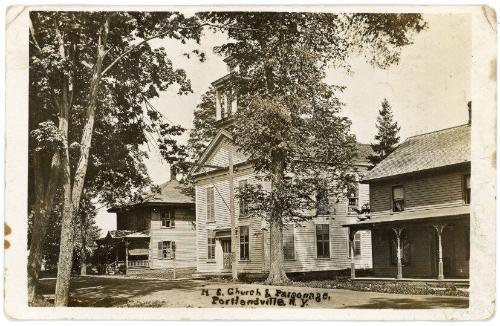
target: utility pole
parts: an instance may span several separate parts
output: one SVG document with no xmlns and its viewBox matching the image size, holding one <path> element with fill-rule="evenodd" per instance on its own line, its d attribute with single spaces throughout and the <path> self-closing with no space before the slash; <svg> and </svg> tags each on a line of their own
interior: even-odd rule
<svg viewBox="0 0 500 326">
<path fill-rule="evenodd" d="M 229 208 L 230 214 L 231 236 L 231 265 L 232 277 L 233 281 L 238 280 L 237 263 L 237 254 L 236 256 L 238 246 L 237 246 L 236 223 L 235 219 L 234 196 L 234 172 L 233 159 L 231 150 L 228 151 L 229 175 L 229 191 L 230 201 Z"/>
</svg>

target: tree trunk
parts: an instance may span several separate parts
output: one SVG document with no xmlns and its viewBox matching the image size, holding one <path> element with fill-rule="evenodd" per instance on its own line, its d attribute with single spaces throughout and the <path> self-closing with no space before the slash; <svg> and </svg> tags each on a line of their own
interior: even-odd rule
<svg viewBox="0 0 500 326">
<path fill-rule="evenodd" d="M 273 162 L 274 170 L 272 173 L 272 184 L 273 200 L 270 221 L 270 271 L 266 283 L 275 285 L 287 283 L 289 280 L 284 270 L 284 255 L 282 242 L 283 234 L 282 210 L 279 198 L 279 192 L 283 188 L 285 164 L 283 153 L 277 153 L 273 155 Z"/>
<path fill-rule="evenodd" d="M 282 243 L 283 229 L 282 223 L 278 220 L 273 217 L 270 221 L 270 268 L 268 277 L 265 283 L 275 285 L 283 284 L 289 282 L 289 280 L 284 271 L 284 255 Z"/>
<path fill-rule="evenodd" d="M 84 185 L 88 162 L 94 124 L 96 103 L 102 71 L 102 64 L 106 51 L 106 46 L 109 29 L 109 23 L 110 17 L 109 15 L 103 25 L 99 39 L 95 67 L 91 81 L 86 112 L 86 122 L 84 127 L 80 144 L 81 148 L 80 156 L 75 173 L 72 188 L 70 177 L 69 160 L 65 162 L 67 177 L 64 182 L 65 187 L 64 196 L 63 222 L 61 229 L 61 239 L 57 278 L 56 283 L 55 306 L 67 306 L 69 299 L 69 289 L 72 265 L 74 242 L 74 223 L 73 218 L 78 212 L 80 200 Z M 65 158 L 69 159 L 66 145 L 66 154 Z"/>
<path fill-rule="evenodd" d="M 57 276 L 55 294 L 55 306 L 67 306 L 69 299 L 69 283 L 72 266 L 73 250 L 74 224 L 73 218 L 74 212 L 71 197 L 71 184 L 69 158 L 68 145 L 66 136 L 64 147 L 64 152 L 62 156 L 63 176 L 63 182 L 64 196 L 61 228 L 60 249 L 59 254 Z"/>
<path fill-rule="evenodd" d="M 86 243 L 86 236 L 87 238 L 86 230 L 88 226 L 86 222 L 87 222 L 86 218 L 87 217 L 83 216 L 80 225 L 81 246 L 80 255 L 81 260 L 80 263 L 80 275 L 84 276 L 87 275 L 87 267 L 86 260 L 87 262 Z"/>
<path fill-rule="evenodd" d="M 60 168 L 61 160 L 59 151 L 53 154 L 51 164 L 49 178 L 46 187 L 42 172 L 43 168 L 39 159 L 39 154 L 34 153 L 33 158 L 33 163 L 35 183 L 35 202 L 33 212 L 33 222 L 28 260 L 28 302 L 33 303 L 37 294 L 38 281 L 43 255 L 43 249 L 46 238 L 51 211 L 54 204 L 56 194 L 60 179 Z M 59 128 L 63 128 L 63 123 L 59 122 Z"/>
</svg>

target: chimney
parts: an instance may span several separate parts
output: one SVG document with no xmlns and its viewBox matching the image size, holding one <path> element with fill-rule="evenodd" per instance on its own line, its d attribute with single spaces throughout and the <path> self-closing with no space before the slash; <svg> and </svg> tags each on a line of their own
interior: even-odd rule
<svg viewBox="0 0 500 326">
<path fill-rule="evenodd" d="M 177 177 L 177 167 L 173 164 L 171 164 L 170 167 L 170 180 L 174 180 L 175 179 L 176 181 Z"/>
<path fill-rule="evenodd" d="M 467 105 L 468 107 L 468 124 L 471 125 L 471 101 L 468 101 Z"/>
</svg>

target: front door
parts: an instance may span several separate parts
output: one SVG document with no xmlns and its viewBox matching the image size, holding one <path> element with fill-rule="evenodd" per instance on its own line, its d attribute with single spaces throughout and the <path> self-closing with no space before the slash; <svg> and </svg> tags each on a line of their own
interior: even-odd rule
<svg viewBox="0 0 500 326">
<path fill-rule="evenodd" d="M 223 269 L 226 270 L 231 270 L 232 265 L 231 264 L 231 240 L 229 240 L 223 239 L 225 240 L 221 240 L 221 244 L 223 253 Z"/>
</svg>

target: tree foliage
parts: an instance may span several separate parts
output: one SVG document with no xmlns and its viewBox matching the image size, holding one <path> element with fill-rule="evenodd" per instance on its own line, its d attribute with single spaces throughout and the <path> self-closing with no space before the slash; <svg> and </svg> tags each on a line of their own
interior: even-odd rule
<svg viewBox="0 0 500 326">
<path fill-rule="evenodd" d="M 215 52 L 234 60 L 238 65 L 226 87 L 234 89 L 238 95 L 238 112 L 234 118 L 232 132 L 235 143 L 250 159 L 260 177 L 272 187 L 248 186 L 240 195 L 249 199 L 251 210 L 269 221 L 271 234 L 271 266 L 268 281 L 272 283 L 280 283 L 286 280 L 283 269 L 282 234 L 283 225 L 289 220 L 303 220 L 315 216 L 314 209 L 318 204 L 317 197 L 341 196 L 352 182 L 353 162 L 355 155 L 355 137 L 350 132 L 350 121 L 341 114 L 342 103 L 337 98 L 343 87 L 328 84 L 324 81 L 327 68 L 342 68 L 350 71 L 349 60 L 350 56 L 363 55 L 374 67 L 385 68 L 399 62 L 401 48 L 411 43 L 412 36 L 425 28 L 425 23 L 418 14 L 349 14 L 286 12 L 208 12 L 198 14 L 203 21 L 225 29 L 229 38 L 227 42 L 215 48 Z"/>
<path fill-rule="evenodd" d="M 374 166 L 381 161 L 396 149 L 400 139 L 399 135 L 400 127 L 394 119 L 391 106 L 386 98 L 384 98 L 381 104 L 382 108 L 379 110 L 379 114 L 376 125 L 377 129 L 377 133 L 375 137 L 375 143 L 370 144 L 375 154 L 369 156 L 370 163 Z"/>
<path fill-rule="evenodd" d="M 145 146 L 156 146 L 167 161 L 176 161 L 183 152 L 183 148 L 177 145 L 175 139 L 184 129 L 170 123 L 150 104 L 150 100 L 174 85 L 180 95 L 191 92 L 191 85 L 184 70 L 175 68 L 164 47 L 152 47 L 148 41 L 155 39 L 175 39 L 184 45 L 189 39 L 199 42 L 201 27 L 196 17 L 189 18 L 178 12 L 131 12 L 35 11 L 30 13 L 30 123 L 30 194 L 29 202 L 33 225 L 29 262 L 29 283 L 31 289 L 35 283 L 40 260 L 40 249 L 45 237 L 49 213 L 56 204 L 62 204 L 61 243 L 55 305 L 65 305 L 67 301 L 73 246 L 76 237 L 73 229 L 81 216 L 79 208 L 92 211 L 93 207 L 84 204 L 90 198 L 112 206 L 135 199 L 151 183 L 144 164 L 148 154 Z M 56 190 L 62 191 L 61 202 L 54 203 Z M 203 61 L 204 55 L 195 48 L 194 53 Z M 35 291 L 30 290 L 30 299 Z"/>
<path fill-rule="evenodd" d="M 188 147 L 189 156 L 191 160 L 196 160 L 207 146 L 210 141 L 217 133 L 217 129 L 215 125 L 216 117 L 215 94 L 215 90 L 211 88 L 203 94 L 199 103 L 196 107 L 194 112 L 193 129 L 189 132 Z"/>
</svg>

